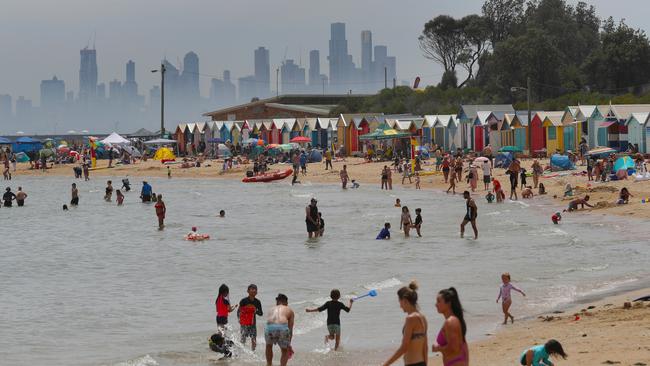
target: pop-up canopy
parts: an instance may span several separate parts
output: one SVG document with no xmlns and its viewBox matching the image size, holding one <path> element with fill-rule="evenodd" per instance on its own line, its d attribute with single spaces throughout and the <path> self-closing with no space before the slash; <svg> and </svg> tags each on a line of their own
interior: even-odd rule
<svg viewBox="0 0 650 366">
<path fill-rule="evenodd" d="M 121 145 L 130 144 L 130 141 L 124 138 L 115 132 L 114 132 L 109 135 L 109 136 L 102 140 L 100 141 L 105 144 L 116 145 Z"/>
</svg>

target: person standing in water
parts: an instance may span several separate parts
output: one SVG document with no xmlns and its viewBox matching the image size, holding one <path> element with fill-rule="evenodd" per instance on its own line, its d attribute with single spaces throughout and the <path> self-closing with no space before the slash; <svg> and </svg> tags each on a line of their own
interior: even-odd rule
<svg viewBox="0 0 650 366">
<path fill-rule="evenodd" d="M 108 182 L 107 180 L 107 185 L 105 189 L 105 195 L 104 197 L 105 201 L 110 202 L 112 199 L 112 195 L 113 191 L 112 182 L 110 179 Z"/>
<path fill-rule="evenodd" d="M 12 201 L 15 200 L 16 200 L 16 195 L 12 192 L 10 187 L 8 187 L 7 186 L 6 191 L 3 196 L 4 206 L 5 207 L 12 207 Z"/>
<path fill-rule="evenodd" d="M 325 344 L 330 340 L 335 340 L 335 346 L 334 351 L 338 350 L 340 343 L 341 328 L 340 321 L 340 317 L 341 309 L 349 313 L 353 304 L 353 299 L 349 299 L 349 306 L 346 306 L 341 302 L 339 300 L 341 296 L 339 289 L 333 289 L 330 293 L 331 301 L 329 301 L 317 308 L 310 308 L 306 309 L 306 312 L 321 312 L 327 310 L 327 328 L 329 334 L 325 336 Z"/>
<path fill-rule="evenodd" d="M 27 194 L 21 189 L 23 188 L 19 186 L 16 195 L 16 200 L 17 206 L 21 207 L 24 206 L 24 202 L 27 196 Z"/>
<path fill-rule="evenodd" d="M 258 289 L 255 284 L 250 284 L 247 289 L 248 296 L 240 300 L 237 314 L 239 319 L 241 336 L 241 343 L 245 345 L 247 337 L 251 339 L 251 348 L 254 352 L 256 348 L 257 331 L 256 324 L 256 316 L 263 316 L 263 312 L 261 302 L 256 297 Z"/>
<path fill-rule="evenodd" d="M 147 181 L 143 181 L 142 183 L 143 183 L 140 197 L 141 197 L 142 202 L 151 202 L 152 198 L 152 189 L 151 185 L 149 185 Z"/>
<path fill-rule="evenodd" d="M 122 205 L 124 200 L 124 196 L 120 190 L 118 190 L 120 189 L 116 190 L 116 197 L 117 205 L 120 206 Z"/>
<path fill-rule="evenodd" d="M 344 165 L 342 170 L 340 172 L 340 177 L 342 184 L 342 188 L 345 189 L 347 188 L 347 183 L 349 179 L 349 176 L 347 170 L 347 165 Z"/>
<path fill-rule="evenodd" d="M 412 227 L 416 229 L 416 234 L 417 232 L 418 237 L 422 237 L 420 230 L 421 230 L 421 226 L 423 222 L 421 214 L 421 208 L 416 208 L 415 212 L 416 214 L 415 222 L 414 223 Z"/>
<path fill-rule="evenodd" d="M 276 298 L 276 305 L 270 311 L 270 315 L 267 319 L 267 323 L 265 329 L 265 335 L 266 349 L 265 353 L 267 365 L 272 365 L 273 357 L 273 346 L 278 345 L 281 350 L 281 355 L 280 366 L 286 366 L 289 359 L 293 352 L 291 345 L 295 315 L 293 311 L 288 305 L 288 297 L 280 292 Z"/>
<path fill-rule="evenodd" d="M 405 366 L 426 366 L 428 361 L 428 346 L 427 333 L 428 327 L 426 317 L 420 313 L 417 302 L 418 298 L 417 291 L 418 286 L 416 282 L 412 281 L 408 286 L 400 288 L 397 293 L 400 307 L 407 314 L 402 332 L 402 340 L 400 346 L 388 360 L 381 365 L 388 366 L 392 364 L 403 356 Z"/>
<path fill-rule="evenodd" d="M 221 330 L 226 327 L 228 323 L 228 319 L 229 313 L 237 309 L 238 305 L 232 306 L 229 299 L 229 289 L 226 284 L 222 284 L 218 290 L 218 295 L 215 301 L 216 313 L 216 318 L 217 328 Z"/>
<path fill-rule="evenodd" d="M 89 163 L 84 163 L 82 166 L 84 178 L 85 181 L 89 181 Z"/>
<path fill-rule="evenodd" d="M 385 164 L 384 166 L 381 173 L 381 187 L 382 191 L 384 189 L 388 190 L 388 171 L 387 173 L 388 168 Z"/>
<path fill-rule="evenodd" d="M 315 198 L 312 198 L 309 205 L 306 208 L 306 223 L 309 240 L 313 237 L 319 237 L 320 227 L 319 218 L 318 214 L 317 201 Z"/>
<path fill-rule="evenodd" d="M 436 341 L 432 347 L 432 352 L 441 352 L 443 359 L 444 366 L 469 366 L 469 351 L 465 337 L 467 329 L 464 319 L 463 309 L 457 292 L 455 288 L 451 287 L 440 291 L 436 299 L 436 308 L 438 312 L 444 316 L 445 320 L 442 328 L 438 334 Z"/>
<path fill-rule="evenodd" d="M 329 168 L 329 169 L 333 170 L 332 163 L 332 151 L 329 149 L 327 149 L 325 153 L 325 166 L 326 164 L 325 170 L 328 170 L 328 166 Z"/>
<path fill-rule="evenodd" d="M 514 324 L 514 317 L 509 313 L 509 309 L 512 304 L 511 294 L 511 290 L 517 291 L 525 297 L 525 293 L 510 282 L 511 278 L 509 273 L 507 271 L 501 275 L 502 283 L 500 287 L 499 293 L 498 297 L 496 301 L 498 303 L 501 298 L 502 302 L 502 308 L 504 315 L 504 320 L 503 324 L 506 325 L 509 317 Z"/>
<path fill-rule="evenodd" d="M 466 214 L 460 226 L 461 231 L 460 235 L 462 239 L 464 236 L 465 227 L 467 223 L 471 223 L 471 225 L 475 235 L 475 239 L 479 238 L 478 237 L 478 231 L 476 223 L 477 213 L 477 207 L 475 201 L 472 199 L 469 191 L 464 191 L 463 196 L 466 201 Z"/>
<path fill-rule="evenodd" d="M 402 209 L 402 213 L 400 221 L 400 230 L 404 230 L 405 237 L 410 237 L 409 233 L 410 229 L 413 225 L 412 219 L 409 210 L 407 206 L 403 206 Z"/>
<path fill-rule="evenodd" d="M 77 206 L 79 202 L 79 198 L 78 191 L 76 184 L 77 183 L 72 183 L 71 192 L 71 198 L 70 205 L 73 206 Z"/>
<path fill-rule="evenodd" d="M 158 194 L 155 206 L 155 210 L 158 220 L 159 226 L 159 230 L 163 230 L 164 226 L 164 221 L 166 212 L 166 208 L 165 204 L 162 199 L 162 194 Z"/>
</svg>

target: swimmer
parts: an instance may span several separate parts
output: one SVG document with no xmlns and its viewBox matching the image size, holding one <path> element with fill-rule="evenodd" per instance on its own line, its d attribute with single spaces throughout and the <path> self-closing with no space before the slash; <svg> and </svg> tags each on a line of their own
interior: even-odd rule
<svg viewBox="0 0 650 366">
<path fill-rule="evenodd" d="M 505 194 L 502 189 L 501 184 L 496 178 L 492 178 L 492 182 L 494 190 L 496 197 L 496 202 L 499 203 L 504 201 L 505 199 Z"/>
<path fill-rule="evenodd" d="M 591 196 L 587 195 L 583 198 L 580 198 L 573 200 L 569 203 L 569 205 L 568 209 L 565 209 L 564 212 L 571 212 L 577 210 L 578 210 L 578 206 L 579 204 L 583 210 L 585 205 L 586 206 L 591 208 L 595 207 L 588 203 L 590 197 Z"/>
<path fill-rule="evenodd" d="M 12 192 L 10 187 L 7 187 L 2 199 L 3 199 L 4 203 L 3 206 L 6 207 L 12 207 L 12 201 L 15 200 L 16 200 L 16 195 Z"/>
<path fill-rule="evenodd" d="M 444 318 L 444 323 L 436 338 L 431 348 L 432 352 L 440 352 L 442 356 L 443 365 L 450 366 L 465 366 L 469 365 L 469 352 L 466 340 L 466 335 L 467 327 L 464 318 L 464 312 L 457 291 L 454 287 L 449 287 L 451 288 L 440 290 L 436 298 L 436 309 Z"/>
<path fill-rule="evenodd" d="M 376 238 L 376 240 L 389 240 L 390 238 L 390 230 L 391 226 L 390 223 L 386 222 L 384 225 L 384 227 L 380 232 Z"/>
<path fill-rule="evenodd" d="M 247 338 L 251 338 L 251 348 L 254 352 L 256 348 L 257 333 L 256 322 L 256 316 L 263 316 L 263 312 L 261 302 L 256 297 L 258 289 L 255 284 L 250 284 L 247 289 L 248 296 L 240 300 L 239 305 L 239 309 L 237 313 L 239 319 L 241 336 L 240 339 L 241 343 L 245 345 Z"/>
<path fill-rule="evenodd" d="M 352 189 L 356 189 L 360 187 L 360 184 L 356 182 L 357 181 L 353 179 L 352 181 L 351 179 L 352 185 L 351 189 L 352 187 Z"/>
<path fill-rule="evenodd" d="M 397 198 L 395 202 L 394 208 L 395 207 L 401 207 L 401 202 L 399 198 Z"/>
<path fill-rule="evenodd" d="M 502 310 L 504 314 L 504 320 L 503 324 L 506 325 L 509 317 L 514 324 L 514 317 L 509 313 L 509 309 L 512 304 L 511 294 L 511 290 L 515 290 L 521 294 L 525 297 L 525 293 L 510 282 L 511 278 L 509 273 L 506 272 L 501 275 L 502 283 L 500 287 L 499 293 L 498 297 L 496 301 L 498 303 L 501 298 L 502 302 Z"/>
<path fill-rule="evenodd" d="M 554 224 L 558 225 L 560 220 L 561 222 L 562 217 L 560 212 L 557 212 L 553 215 L 552 215 L 551 219 L 553 223 Z"/>
<path fill-rule="evenodd" d="M 404 230 L 405 237 L 410 237 L 409 232 L 411 227 L 413 227 L 413 224 L 409 210 L 407 206 L 403 206 L 405 207 L 402 207 L 402 213 L 400 223 L 400 230 Z"/>
<path fill-rule="evenodd" d="M 63 204 L 63 211 L 68 211 L 68 206 L 65 204 Z"/>
<path fill-rule="evenodd" d="M 226 340 L 223 335 L 219 333 L 214 333 L 209 339 L 209 347 L 213 352 L 224 354 L 223 358 L 232 358 L 232 352 L 231 350 L 234 346 L 234 342 L 230 340 Z"/>
<path fill-rule="evenodd" d="M 428 343 L 427 338 L 427 318 L 419 311 L 417 290 L 418 288 L 416 281 L 412 281 L 410 284 L 399 289 L 397 293 L 400 308 L 407 314 L 402 331 L 402 339 L 399 347 L 388 360 L 383 363 L 382 366 L 387 366 L 396 362 L 399 358 L 403 358 L 404 364 L 414 366 L 423 366 L 427 364 L 428 357 L 427 354 Z"/>
<path fill-rule="evenodd" d="M 533 192 L 532 186 L 528 186 L 522 190 L 522 198 L 525 199 L 532 199 L 534 195 Z"/>
<path fill-rule="evenodd" d="M 118 190 L 120 189 L 116 190 L 116 197 L 117 205 L 120 206 L 122 205 L 124 200 L 124 196 L 120 190 Z"/>
<path fill-rule="evenodd" d="M 105 201 L 110 202 L 112 199 L 113 188 L 112 185 L 112 181 L 108 180 L 110 181 L 107 181 L 107 186 L 105 189 L 105 195 L 104 197 Z"/>
<path fill-rule="evenodd" d="M 234 306 L 230 306 L 229 295 L 229 289 L 226 284 L 222 284 L 218 290 L 218 295 L 215 301 L 216 311 L 217 314 L 216 319 L 218 329 L 224 329 L 228 323 L 228 316 L 230 312 L 232 312 L 238 308 L 238 304 Z"/>
<path fill-rule="evenodd" d="M 70 205 L 73 206 L 77 206 L 79 202 L 79 198 L 78 191 L 76 184 L 77 183 L 72 183 L 71 194 L 71 198 Z"/>
<path fill-rule="evenodd" d="M 281 350 L 280 366 L 286 366 L 289 359 L 293 353 L 291 344 L 294 327 L 295 315 L 293 311 L 288 305 L 288 297 L 281 293 L 276 296 L 276 306 L 270 309 L 270 315 L 267 319 L 267 323 L 265 329 L 265 336 L 266 348 L 265 353 L 267 365 L 272 365 L 273 355 L 273 346 L 278 345 Z"/>
<path fill-rule="evenodd" d="M 554 364 L 548 359 L 552 356 L 559 357 L 566 360 L 567 356 L 562 346 L 558 341 L 551 339 L 543 345 L 538 345 L 528 349 L 522 353 L 520 360 L 520 364 L 524 366 L 530 366 L 547 365 L 551 366 Z"/>
<path fill-rule="evenodd" d="M 226 212 L 225 214 L 225 210 L 220 210 L 219 213 L 219 217 L 221 218 L 225 218 Z"/>
<path fill-rule="evenodd" d="M 495 198 L 495 196 L 490 190 L 486 195 L 485 197 L 488 203 L 493 203 Z"/>
<path fill-rule="evenodd" d="M 163 230 L 164 226 L 164 221 L 166 213 L 166 208 L 165 204 L 162 199 L 162 194 L 158 194 L 157 197 L 155 206 L 155 210 L 158 220 L 159 226 L 159 230 Z"/>
<path fill-rule="evenodd" d="M 324 219 L 323 221 L 321 212 L 318 212 L 319 222 L 319 230 L 317 234 L 317 236 L 318 236 L 322 237 L 324 232 L 325 226 Z"/>
<path fill-rule="evenodd" d="M 543 195 L 547 194 L 545 187 L 543 183 L 539 183 L 538 188 L 538 195 Z"/>
<path fill-rule="evenodd" d="M 475 235 L 475 239 L 479 238 L 478 237 L 478 231 L 476 223 L 477 213 L 477 208 L 476 204 L 472 198 L 469 191 L 464 191 L 463 195 L 466 201 L 466 214 L 460 226 L 460 237 L 463 238 L 464 234 L 465 227 L 467 223 L 471 223 L 471 225 Z M 452 179 L 450 176 L 450 180 Z"/>
<path fill-rule="evenodd" d="M 128 177 L 124 179 L 122 179 L 122 185 L 121 189 L 123 189 L 127 192 L 129 192 L 131 188 L 130 187 L 130 183 Z"/>
<path fill-rule="evenodd" d="M 327 328 L 329 334 L 325 336 L 325 343 L 327 344 L 329 340 L 335 340 L 335 346 L 334 351 L 338 350 L 340 343 L 341 330 L 340 321 L 340 312 L 343 310 L 349 313 L 352 307 L 354 300 L 352 299 L 349 300 L 349 306 L 346 306 L 341 302 L 339 300 L 341 296 L 339 289 L 333 289 L 330 293 L 331 301 L 327 301 L 321 306 L 317 308 L 310 308 L 306 309 L 306 312 L 321 312 L 327 310 Z"/>
<path fill-rule="evenodd" d="M 198 234 L 197 231 L 197 227 L 195 226 L 191 228 L 191 232 L 188 233 L 185 238 L 186 240 L 195 241 L 202 241 L 210 238 L 207 234 Z"/>
<path fill-rule="evenodd" d="M 416 172 L 415 175 L 415 184 L 417 190 L 421 189 L 420 184 L 420 177 L 419 172 Z"/>
<path fill-rule="evenodd" d="M 16 194 L 16 198 L 17 206 L 21 207 L 24 206 L 24 202 L 27 195 L 22 189 L 23 188 L 19 186 Z"/>
<path fill-rule="evenodd" d="M 416 208 L 415 212 L 416 214 L 415 222 L 414 222 L 413 226 L 416 230 L 418 237 L 422 237 L 421 233 L 420 232 L 421 226 L 423 221 L 421 215 L 421 208 Z"/>
</svg>

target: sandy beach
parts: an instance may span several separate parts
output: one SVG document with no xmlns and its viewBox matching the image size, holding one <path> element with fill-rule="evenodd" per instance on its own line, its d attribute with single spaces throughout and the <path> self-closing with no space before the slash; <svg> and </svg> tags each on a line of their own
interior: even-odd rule
<svg viewBox="0 0 650 366">
<path fill-rule="evenodd" d="M 650 198 L 650 181 L 637 182 L 631 177 L 627 180 L 603 183 L 597 182 L 588 182 L 586 175 L 568 175 L 539 179 L 545 186 L 548 193 L 542 197 L 555 200 L 558 210 L 566 208 L 570 200 L 578 196 L 582 197 L 588 193 L 591 198 L 590 203 L 596 207 L 583 210 L 594 215 L 605 215 L 609 214 L 639 218 L 650 218 L 650 206 L 640 202 L 644 198 Z M 350 178 L 355 180 L 363 186 L 373 185 L 380 186 L 380 174 L 384 165 L 390 165 L 390 162 L 375 162 L 369 163 L 360 158 L 346 158 L 345 161 L 337 161 L 333 163 L 334 170 L 325 170 L 325 163 L 309 163 L 307 175 L 298 177 L 301 182 L 320 183 L 340 183 L 338 171 L 346 164 Z M 132 177 L 167 177 L 167 166 L 153 160 L 140 161 L 132 165 L 118 165 L 112 168 L 107 168 L 108 162 L 100 159 L 96 170 L 91 171 L 91 179 L 98 176 L 119 178 L 130 177 L 137 188 L 138 182 Z M 206 160 L 201 167 L 182 168 L 180 164 L 171 164 L 172 178 L 212 178 L 241 180 L 245 175 L 246 170 L 252 170 L 252 166 L 248 164 L 241 165 L 224 172 L 221 160 Z M 41 176 L 52 175 L 73 177 L 72 165 L 56 165 L 46 173 L 29 169 L 29 163 L 18 164 L 17 175 L 28 175 Z M 421 176 L 421 188 L 426 189 L 446 190 L 448 186 L 444 181 L 442 174 Z M 507 197 L 509 196 L 509 181 L 504 169 L 494 169 L 493 175 L 501 182 Z M 621 187 L 627 187 L 633 196 L 629 204 L 623 205 L 616 204 Z M 399 173 L 393 172 L 393 186 L 415 189 L 415 180 L 410 184 L 408 178 L 403 186 L 401 183 L 402 178 Z M 485 204 L 483 184 L 480 178 L 477 190 L 473 194 L 479 205 Z M 574 197 L 563 198 L 564 188 L 568 182 L 574 187 Z M 469 186 L 465 181 L 456 183 L 456 194 L 461 194 L 465 189 L 469 190 Z M 524 159 L 521 166 L 531 172 L 532 159 Z M 286 169 L 289 165 L 278 164 L 270 166 L 271 171 Z M 424 170 L 434 170 L 434 163 L 430 160 L 423 165 Z M 586 166 L 579 166 L 572 173 L 586 171 Z M 549 164 L 548 159 L 543 159 L 539 161 L 544 167 Z M 527 183 L 532 186 L 532 177 L 528 177 Z M 539 198 L 535 189 L 535 198 Z"/>
</svg>

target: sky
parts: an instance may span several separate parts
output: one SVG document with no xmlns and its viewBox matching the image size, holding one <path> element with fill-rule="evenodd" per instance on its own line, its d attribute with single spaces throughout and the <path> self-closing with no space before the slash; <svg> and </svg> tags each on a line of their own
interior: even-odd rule
<svg viewBox="0 0 650 366">
<path fill-rule="evenodd" d="M 55 75 L 66 82 L 66 90 L 78 90 L 79 50 L 88 45 L 97 49 L 99 80 L 106 83 L 114 79 L 125 80 L 125 63 L 131 58 L 136 64 L 136 80 L 141 94 L 147 94 L 152 86 L 159 83 L 159 75 L 150 73 L 164 57 L 176 64 L 189 51 L 195 51 L 200 58 L 201 94 L 208 96 L 210 77 L 220 77 L 224 69 L 231 70 L 233 79 L 253 73 L 253 50 L 259 46 L 270 48 L 271 68 L 275 69 L 286 56 L 307 67 L 309 49 L 321 50 L 321 72 L 327 71 L 327 58 L 330 22 L 346 22 L 349 50 L 356 64 L 360 65 L 360 31 L 367 29 L 373 31 L 373 43 L 387 45 L 390 55 L 397 56 L 398 83 L 420 76 L 424 85 L 438 83 L 442 73 L 439 66 L 422 56 L 417 40 L 425 22 L 440 14 L 446 14 L 457 17 L 480 12 L 482 0 L 237 0 L 3 0 L 0 15 L 0 94 L 11 94 L 15 99 L 22 94 L 39 105 L 39 82 Z M 648 0 L 595 0 L 586 2 L 595 5 L 600 17 L 624 18 L 631 27 L 649 29 Z"/>
</svg>

